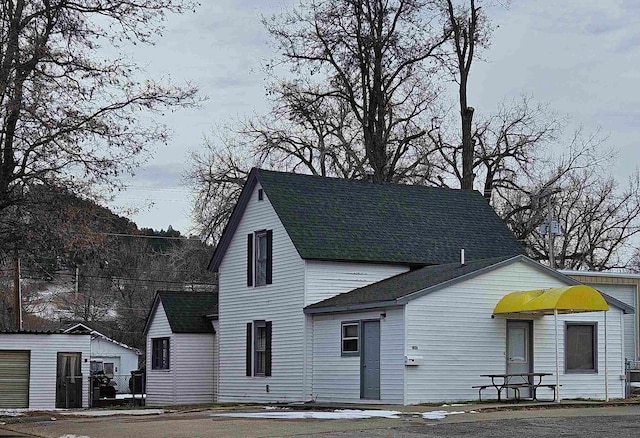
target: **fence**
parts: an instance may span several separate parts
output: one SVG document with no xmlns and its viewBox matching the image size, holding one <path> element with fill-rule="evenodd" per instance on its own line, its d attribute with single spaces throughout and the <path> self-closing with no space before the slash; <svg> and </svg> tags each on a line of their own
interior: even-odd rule
<svg viewBox="0 0 640 438">
<path fill-rule="evenodd" d="M 95 374 L 89 377 L 90 398 L 90 407 L 98 406 L 130 403 L 144 405 L 145 393 L 144 374 L 126 375 L 117 375 L 109 376 L 102 374 Z"/>
<path fill-rule="evenodd" d="M 625 360 L 626 387 L 625 394 L 626 398 L 636 395 L 640 395 L 640 361 Z"/>
</svg>

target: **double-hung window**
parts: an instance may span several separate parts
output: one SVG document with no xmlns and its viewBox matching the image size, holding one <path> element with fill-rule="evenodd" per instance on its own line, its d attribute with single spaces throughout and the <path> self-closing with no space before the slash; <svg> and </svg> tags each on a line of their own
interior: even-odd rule
<svg viewBox="0 0 640 438">
<path fill-rule="evenodd" d="M 168 370 L 170 367 L 169 354 L 170 356 L 170 338 L 167 337 L 163 338 L 152 338 L 152 369 L 163 370 Z"/>
<path fill-rule="evenodd" d="M 597 373 L 597 322 L 578 323 L 570 322 L 566 322 L 565 329 L 565 369 L 567 373 Z"/>
<path fill-rule="evenodd" d="M 257 320 L 247 324 L 246 355 L 246 376 L 266 377 L 271 376 L 271 353 L 272 325 L 271 321 Z"/>
<path fill-rule="evenodd" d="M 247 286 L 264 286 L 272 283 L 272 230 L 260 230 L 248 235 L 247 246 Z"/>
</svg>

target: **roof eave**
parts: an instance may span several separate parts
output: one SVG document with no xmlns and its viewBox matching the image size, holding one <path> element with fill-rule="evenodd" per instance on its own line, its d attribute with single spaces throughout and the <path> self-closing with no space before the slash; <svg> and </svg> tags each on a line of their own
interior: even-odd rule
<svg viewBox="0 0 640 438">
<path fill-rule="evenodd" d="M 208 266 L 208 270 L 214 272 L 218 272 L 221 263 L 225 253 L 229 246 L 246 208 L 249 202 L 254 188 L 258 180 L 258 168 L 253 168 L 250 172 L 246 182 L 242 190 L 237 202 L 225 227 Z"/>
<path fill-rule="evenodd" d="M 370 310 L 391 307 L 395 307 L 400 305 L 397 300 L 390 300 L 386 301 L 382 301 L 369 303 L 353 304 L 332 306 L 320 307 L 307 307 L 303 310 L 305 314 L 312 314 L 335 313 L 353 312 L 365 310 Z"/>
</svg>

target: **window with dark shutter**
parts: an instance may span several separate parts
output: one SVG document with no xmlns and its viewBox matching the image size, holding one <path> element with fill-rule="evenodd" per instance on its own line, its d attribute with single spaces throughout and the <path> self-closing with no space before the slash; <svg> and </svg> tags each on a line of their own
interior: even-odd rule
<svg viewBox="0 0 640 438">
<path fill-rule="evenodd" d="M 170 351 L 170 338 L 153 338 L 152 341 L 152 369 L 164 370 L 168 370 L 170 367 L 169 357 Z"/>
<path fill-rule="evenodd" d="M 265 324 L 266 345 L 265 346 L 265 376 L 271 376 L 272 364 L 272 351 L 271 347 L 272 333 L 272 322 L 268 320 Z"/>
<path fill-rule="evenodd" d="M 253 286 L 253 237 L 254 239 L 253 233 L 248 235 L 247 244 L 247 286 L 249 287 Z"/>
<path fill-rule="evenodd" d="M 246 376 L 253 376 L 252 369 L 252 341 L 253 323 L 247 323 L 246 338 Z"/>
<path fill-rule="evenodd" d="M 272 230 L 267 230 L 266 235 L 266 284 L 272 284 L 272 258 L 273 234 Z"/>
</svg>

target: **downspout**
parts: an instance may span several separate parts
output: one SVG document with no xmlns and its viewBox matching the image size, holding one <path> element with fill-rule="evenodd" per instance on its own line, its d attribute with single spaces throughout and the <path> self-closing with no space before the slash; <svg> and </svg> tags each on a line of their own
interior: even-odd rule
<svg viewBox="0 0 640 438">
<path fill-rule="evenodd" d="M 407 399 L 407 390 L 408 386 L 407 377 L 407 366 L 404 364 L 408 354 L 408 347 L 407 314 L 407 302 L 403 306 L 403 340 L 404 346 L 403 369 L 403 405 L 405 406 L 408 404 Z"/>
<path fill-rule="evenodd" d="M 556 402 L 560 404 L 561 398 L 560 390 L 561 392 L 559 373 L 559 358 L 558 335 L 558 313 L 557 308 L 554 311 L 555 338 L 555 354 L 556 358 L 555 362 L 556 374 Z"/>
<path fill-rule="evenodd" d="M 608 370 L 608 342 L 607 319 L 607 311 L 604 312 L 605 335 L 605 346 L 604 350 L 605 358 L 605 401 L 608 402 L 609 400 L 609 393 Z"/>
</svg>

